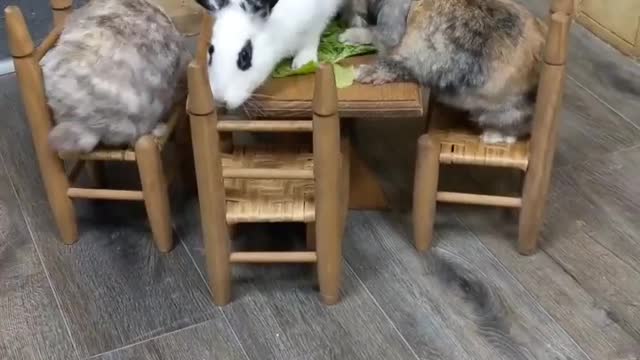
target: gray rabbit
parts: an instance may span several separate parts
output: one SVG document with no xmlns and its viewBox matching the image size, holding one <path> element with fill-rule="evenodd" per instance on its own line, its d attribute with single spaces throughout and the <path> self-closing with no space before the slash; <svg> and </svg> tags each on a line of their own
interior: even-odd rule
<svg viewBox="0 0 640 360">
<path fill-rule="evenodd" d="M 357 82 L 379 84 L 395 81 L 416 81 L 432 89 L 440 101 L 470 112 L 472 120 L 483 129 L 482 140 L 488 143 L 512 143 L 530 133 L 540 69 L 540 65 L 547 27 L 526 9 L 511 0 L 351 0 L 351 11 L 352 25 L 359 25 L 362 9 L 366 9 L 368 18 L 377 21 L 370 26 L 351 27 L 342 34 L 340 40 L 347 43 L 372 43 L 378 47 L 380 55 L 376 64 L 360 66 L 357 71 Z"/>
<path fill-rule="evenodd" d="M 58 152 L 90 152 L 100 143 L 110 146 L 130 146 L 142 135 L 152 133 L 160 136 L 166 128 L 162 121 L 170 108 L 186 90 L 186 67 L 191 58 L 186 45 L 186 41 L 175 28 L 170 18 L 156 5 L 146 0 L 93 0 L 71 14 L 57 44 L 41 61 L 47 98 L 57 124 L 49 134 L 50 145 Z"/>
</svg>

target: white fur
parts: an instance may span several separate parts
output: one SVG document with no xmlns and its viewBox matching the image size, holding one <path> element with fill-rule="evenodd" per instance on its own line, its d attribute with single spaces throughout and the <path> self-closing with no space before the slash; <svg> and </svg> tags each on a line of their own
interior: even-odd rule
<svg viewBox="0 0 640 360">
<path fill-rule="evenodd" d="M 297 68 L 311 61 L 317 61 L 317 51 L 321 35 L 329 22 L 335 15 L 344 0 L 280 0 L 266 18 L 244 11 L 239 5 L 239 0 L 235 0 L 215 13 L 216 21 L 213 29 L 211 43 L 215 49 L 209 68 L 209 77 L 214 97 L 231 109 L 241 106 L 263 82 L 268 78 L 275 67 L 281 60 L 293 56 L 292 67 Z M 240 70 L 237 65 L 238 54 L 248 39 L 252 40 L 253 52 L 252 67 L 244 71 Z"/>
<path fill-rule="evenodd" d="M 516 136 L 511 136 L 505 135 L 498 131 L 488 129 L 483 131 L 481 138 L 482 141 L 487 144 L 514 144 L 517 140 Z"/>
<path fill-rule="evenodd" d="M 351 27 L 339 35 L 339 41 L 346 44 L 353 45 L 365 45 L 372 44 L 373 40 L 373 35 L 371 31 L 367 28 L 363 27 Z"/>
</svg>

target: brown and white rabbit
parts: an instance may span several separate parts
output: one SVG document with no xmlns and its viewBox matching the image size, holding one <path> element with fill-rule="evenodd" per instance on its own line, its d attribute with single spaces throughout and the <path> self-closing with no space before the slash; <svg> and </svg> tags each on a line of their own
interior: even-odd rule
<svg viewBox="0 0 640 360">
<path fill-rule="evenodd" d="M 392 18 L 384 19 L 385 13 L 378 12 L 377 23 L 385 24 L 387 31 L 377 31 L 376 27 L 350 28 L 341 35 L 341 41 L 349 43 L 374 43 L 382 53 L 375 64 L 359 66 L 357 73 L 357 82 L 377 84 L 403 80 L 416 80 L 423 85 L 430 87 L 442 102 L 470 112 L 472 120 L 483 129 L 482 140 L 488 143 L 513 143 L 520 137 L 527 136 L 530 132 L 540 68 L 540 62 L 547 29 L 545 24 L 533 16 L 527 9 L 511 0 L 413 0 L 407 15 L 392 11 Z M 384 9 L 385 2 L 406 3 L 408 0 L 350 0 L 356 3 L 365 1 L 369 4 L 368 9 Z M 385 38 L 385 33 L 392 34 L 403 33 L 399 40 Z"/>
<path fill-rule="evenodd" d="M 57 123 L 48 136 L 50 144 L 57 152 L 90 152 L 100 143 L 115 146 L 131 145 L 142 135 L 152 133 L 159 135 L 165 128 L 162 120 L 180 93 L 186 90 L 184 78 L 190 57 L 185 40 L 176 29 L 168 16 L 157 6 L 146 0 L 93 0 L 71 14 L 57 44 L 41 61 L 47 97 Z"/>
</svg>

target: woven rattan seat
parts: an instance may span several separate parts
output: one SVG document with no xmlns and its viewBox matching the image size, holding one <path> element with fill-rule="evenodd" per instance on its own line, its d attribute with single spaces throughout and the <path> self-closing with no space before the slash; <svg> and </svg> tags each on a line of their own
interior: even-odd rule
<svg viewBox="0 0 640 360">
<path fill-rule="evenodd" d="M 314 184 L 313 179 L 261 179 L 225 178 L 224 182 L 225 188 L 227 210 L 226 215 L 227 223 L 232 224 L 246 222 L 311 222 L 315 219 Z M 244 147 L 236 146 L 232 154 L 222 154 L 222 161 L 223 171 L 227 172 L 232 169 L 248 169 L 313 170 L 313 154 L 303 147 L 276 147 L 260 146 Z"/>
<path fill-rule="evenodd" d="M 463 131 L 456 129 L 455 131 L 439 130 L 434 130 L 430 133 L 439 140 L 440 148 L 440 163 L 445 164 L 470 165 L 519 168 L 526 171 L 528 164 L 529 144 L 529 140 L 522 140 L 512 144 L 487 144 L 482 141 L 479 135 L 470 131 Z"/>
</svg>

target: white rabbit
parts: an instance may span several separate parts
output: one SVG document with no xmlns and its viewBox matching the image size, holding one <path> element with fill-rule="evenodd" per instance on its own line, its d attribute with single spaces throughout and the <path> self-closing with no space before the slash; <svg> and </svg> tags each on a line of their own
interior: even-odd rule
<svg viewBox="0 0 640 360">
<path fill-rule="evenodd" d="M 269 76 L 279 62 L 288 57 L 293 57 L 292 68 L 298 68 L 311 61 L 317 61 L 317 52 L 321 35 L 328 24 L 338 12 L 344 0 L 196 0 L 200 5 L 215 14 L 215 20 L 209 52 L 209 76 L 215 100 L 230 109 L 236 108 L 244 103 L 252 94 Z"/>
</svg>

